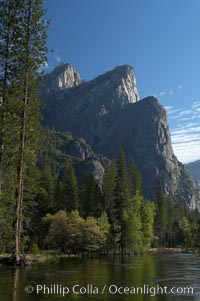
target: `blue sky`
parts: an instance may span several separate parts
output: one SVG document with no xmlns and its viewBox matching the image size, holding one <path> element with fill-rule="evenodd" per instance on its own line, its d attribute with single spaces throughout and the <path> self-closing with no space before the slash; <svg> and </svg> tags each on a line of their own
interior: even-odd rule
<svg viewBox="0 0 200 301">
<path fill-rule="evenodd" d="M 84 79 L 89 80 L 100 74 L 113 68 L 117 65 L 128 64 L 133 66 L 135 70 L 139 92 L 141 98 L 150 95 L 155 95 L 167 110 L 173 146 L 175 153 L 180 161 L 184 163 L 200 159 L 200 16 L 200 0 L 56 0 L 44 0 L 44 6 L 49 10 L 47 15 L 51 20 L 48 38 L 48 47 L 55 51 L 49 54 L 48 72 L 61 62 L 66 61 L 71 63 Z"/>
</svg>

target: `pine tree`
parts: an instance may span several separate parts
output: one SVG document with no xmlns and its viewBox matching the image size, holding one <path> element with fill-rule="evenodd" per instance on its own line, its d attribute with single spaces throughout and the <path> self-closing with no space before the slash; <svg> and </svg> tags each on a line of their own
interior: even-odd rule
<svg viewBox="0 0 200 301">
<path fill-rule="evenodd" d="M 111 232 L 110 239 L 110 246 L 112 246 L 115 244 L 114 240 L 115 236 L 114 225 L 115 217 L 114 219 L 115 201 L 115 196 L 116 180 L 117 170 L 115 160 L 114 162 L 114 158 L 111 162 L 105 169 L 103 180 L 103 184 L 102 188 L 103 192 L 103 197 L 104 201 L 103 208 L 107 214 L 111 226 L 110 229 L 110 234 Z"/>
<path fill-rule="evenodd" d="M 52 176 L 50 164 L 46 162 L 41 172 L 40 180 L 38 184 L 40 188 L 39 190 L 39 194 L 37 196 L 37 201 L 39 209 L 39 213 L 38 213 L 40 216 L 41 217 L 47 214 L 48 213 L 54 213 L 54 181 Z"/>
<path fill-rule="evenodd" d="M 142 251 L 143 247 L 143 239 L 142 226 L 141 211 L 143 203 L 143 198 L 138 191 L 137 191 L 132 200 L 131 206 L 130 207 L 127 213 L 127 224 L 126 229 L 127 245 L 132 251 L 137 252 L 137 253 Z"/>
<path fill-rule="evenodd" d="M 0 3 L 0 197 L 1 205 L 0 230 L 2 237 L 4 237 L 3 241 L 8 238 L 8 232 L 10 238 L 12 238 L 14 218 L 15 213 L 13 210 L 15 203 L 17 174 L 16 171 L 16 163 L 17 143 L 16 138 L 18 133 L 15 124 L 18 119 L 16 115 L 16 108 L 14 92 L 14 87 L 16 86 L 15 69 L 15 61 L 17 49 L 15 47 L 17 40 L 15 33 L 18 25 L 18 19 L 17 17 L 19 9 L 19 2 L 10 0 L 1 0 Z M 6 241 L 6 245 L 9 246 L 10 242 Z"/>
<path fill-rule="evenodd" d="M 3 159 L 4 155 L 4 139 L 6 134 L 5 125 L 4 126 L 5 120 L 6 110 L 8 110 L 8 105 L 9 99 L 15 78 L 14 73 L 14 60 L 16 55 L 16 51 L 15 47 L 17 39 L 15 35 L 15 31 L 18 24 L 17 14 L 19 9 L 19 2 L 10 0 L 9 1 L 1 0 L 0 3 L 0 200 L 2 197 L 3 173 L 6 168 L 4 169 Z"/>
<path fill-rule="evenodd" d="M 1 42 L 1 46 L 5 44 L 5 51 L 1 53 L 5 65 L 1 65 L 1 74 L 4 74 L 4 82 L 2 91 L 3 99 L 1 114 L 2 129 L 0 134 L 1 150 L 0 162 L 2 166 L 1 171 L 3 181 L 0 182 L 5 184 L 4 168 L 6 154 L 14 146 L 9 143 L 15 139 L 14 147 L 10 159 L 13 164 L 11 169 L 16 181 L 15 185 L 16 205 L 16 225 L 15 234 L 16 256 L 16 261 L 20 262 L 21 240 L 23 215 L 27 210 L 27 205 L 24 201 L 30 199 L 35 192 L 34 179 L 36 173 L 35 169 L 37 148 L 39 137 L 39 115 L 40 103 L 38 99 L 38 93 L 36 80 L 39 68 L 46 62 L 46 33 L 47 23 L 44 19 L 45 10 L 43 9 L 41 0 L 23 0 L 19 1 L 5 0 L 1 2 L 3 9 L 9 6 L 9 11 L 14 18 L 8 20 L 8 10 L 5 15 L 1 14 L 1 28 L 5 29 L 5 23 L 11 30 L 7 30 L 7 34 L 5 42 Z M 11 47 L 11 55 L 7 56 L 6 50 Z M 5 75 L 10 74 L 10 79 Z"/>
<path fill-rule="evenodd" d="M 126 235 L 126 231 L 129 219 L 129 217 L 128 213 L 131 207 L 131 203 L 129 194 L 128 185 L 127 171 L 126 164 L 126 159 L 125 154 L 123 149 L 121 148 L 118 156 L 117 169 L 117 175 L 115 193 L 114 219 L 114 220 L 115 242 L 119 245 L 119 249 L 121 253 L 123 253 L 126 247 L 126 243 L 127 239 Z"/>
<path fill-rule="evenodd" d="M 167 213 L 167 239 L 169 247 L 173 247 L 175 242 L 175 236 L 174 229 L 175 217 L 176 215 L 174 205 L 171 199 L 169 198 L 168 197 L 166 205 Z"/>
<path fill-rule="evenodd" d="M 20 119 L 19 142 L 19 155 L 17 171 L 18 178 L 17 199 L 17 203 L 16 238 L 16 261 L 20 260 L 19 254 L 20 252 L 20 247 L 22 227 L 23 203 L 26 191 L 26 187 L 32 186 L 30 172 L 36 163 L 36 157 L 39 135 L 39 114 L 40 104 L 37 93 L 38 95 L 36 80 L 40 66 L 44 64 L 46 60 L 46 26 L 45 21 L 43 18 L 45 12 L 42 6 L 42 0 L 25 0 L 21 2 L 21 6 L 19 14 L 19 25 L 17 33 L 20 37 L 19 44 L 16 45 L 19 50 L 17 59 L 20 63 L 18 67 L 19 74 L 17 73 L 19 85 L 17 88 L 20 91 L 19 96 L 19 113 Z"/>
<path fill-rule="evenodd" d="M 61 209 L 64 209 L 69 212 L 73 211 L 71 210 L 76 210 L 79 208 L 79 204 L 78 189 L 77 181 L 72 162 L 70 161 L 72 160 L 67 160 L 65 164 L 64 172 L 63 176 L 62 185 L 62 192 L 61 194 L 62 198 L 60 201 L 62 205 L 63 208 Z"/>
<path fill-rule="evenodd" d="M 191 245 L 191 237 L 192 231 L 191 226 L 188 219 L 184 216 L 183 216 L 179 222 L 179 227 L 181 231 L 182 241 L 182 245 L 186 248 L 187 252 L 188 250 Z"/>
<path fill-rule="evenodd" d="M 133 156 L 130 160 L 128 168 L 129 187 L 129 189 L 131 197 L 133 197 L 138 191 L 141 195 L 142 191 L 142 183 L 141 174 L 138 170 L 135 164 L 135 163 Z"/>
<path fill-rule="evenodd" d="M 146 251 L 151 247 L 151 245 L 154 235 L 154 226 L 155 210 L 155 206 L 154 202 L 147 202 L 146 204 L 142 206 L 141 216 L 142 224 L 143 242 L 143 250 Z"/>
<path fill-rule="evenodd" d="M 102 190 L 103 188 L 104 204 L 104 209 L 106 212 L 110 220 L 112 221 L 112 218 L 114 206 L 115 192 L 116 180 L 116 176 L 117 172 L 116 165 L 114 160 L 111 161 L 111 162 L 105 169 L 103 180 L 103 185 Z"/>
<path fill-rule="evenodd" d="M 155 203 L 156 203 L 156 207 L 155 226 L 155 232 L 157 235 L 160 241 L 160 245 L 165 247 L 165 242 L 167 227 L 167 214 L 166 201 L 163 189 L 160 183 L 157 189 Z"/>
<path fill-rule="evenodd" d="M 92 174 L 86 174 L 84 177 L 83 181 L 80 188 L 80 202 L 81 212 L 84 217 L 91 216 L 96 216 L 96 217 L 100 216 L 100 215 L 102 211 L 102 207 L 103 199 L 101 191 L 97 183 L 94 175 Z"/>
</svg>

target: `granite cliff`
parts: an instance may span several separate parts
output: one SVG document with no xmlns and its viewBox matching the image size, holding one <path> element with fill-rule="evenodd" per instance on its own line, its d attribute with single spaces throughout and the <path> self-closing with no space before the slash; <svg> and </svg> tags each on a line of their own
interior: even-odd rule
<svg viewBox="0 0 200 301">
<path fill-rule="evenodd" d="M 49 90 L 59 90 L 66 89 L 78 86 L 84 81 L 81 78 L 79 73 L 75 71 L 71 65 L 67 63 L 61 63 L 60 65 L 56 67 L 52 73 L 45 75 L 45 87 L 48 87 Z"/>
<path fill-rule="evenodd" d="M 88 82 L 83 81 L 80 76 L 71 65 L 64 63 L 56 68 L 52 73 L 45 76 L 45 85 L 41 90 L 41 99 L 47 104 L 43 110 L 44 124 L 49 127 L 53 127 L 60 131 L 71 131 L 75 136 L 82 137 L 89 143 L 94 151 L 103 155 L 109 158 L 116 157 L 121 146 L 123 147 L 128 158 L 134 156 L 138 168 L 142 173 L 144 193 L 145 197 L 153 199 L 157 185 L 161 182 L 167 195 L 184 199 L 191 208 L 200 207 L 199 198 L 199 193 L 194 182 L 185 168 L 177 159 L 174 154 L 171 144 L 170 134 L 165 110 L 155 97 L 150 97 L 140 100 L 137 88 L 135 74 L 133 68 L 128 65 L 118 66 L 114 70 L 107 72 Z M 63 74 L 66 74 L 64 84 L 59 84 Z"/>
</svg>

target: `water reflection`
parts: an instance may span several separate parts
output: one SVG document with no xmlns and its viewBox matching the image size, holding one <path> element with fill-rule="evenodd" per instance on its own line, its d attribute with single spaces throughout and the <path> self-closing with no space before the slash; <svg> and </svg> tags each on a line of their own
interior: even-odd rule
<svg viewBox="0 0 200 301">
<path fill-rule="evenodd" d="M 20 273 L 19 267 L 16 267 L 14 275 L 14 279 L 13 294 L 13 299 L 11 300 L 16 301 L 20 301 L 19 296 L 19 271 Z"/>
<path fill-rule="evenodd" d="M 179 254 L 171 255 L 167 255 L 162 255 L 128 256 L 123 258 L 113 257 L 97 259 L 78 258 L 62 259 L 58 262 L 52 263 L 38 264 L 27 268 L 21 267 L 10 267 L 0 266 L 0 300 L 7 301 L 40 301 L 49 300 L 53 301 L 62 300 L 75 300 L 82 301 L 90 300 L 113 301 L 117 300 L 122 301 L 148 301 L 152 300 L 157 301 L 200 301 L 200 258 L 192 255 L 183 255 Z M 24 290 L 26 285 L 31 285 L 35 288 L 37 284 L 44 284 L 47 286 L 57 284 L 70 287 L 70 289 L 76 284 L 86 287 L 88 283 L 98 287 L 100 291 L 105 284 L 107 287 L 105 293 L 96 295 L 88 293 L 84 295 L 71 293 L 63 298 L 60 294 L 49 295 L 40 293 L 37 296 L 36 293 L 26 294 Z M 108 292 L 109 285 L 116 285 L 116 287 L 139 287 L 144 288 L 144 285 L 151 287 L 162 286 L 175 287 L 192 286 L 194 289 L 194 295 L 156 295 L 153 297 L 146 294 L 130 295 L 132 294 L 112 294 Z M 150 295 L 153 295 L 153 290 Z"/>
</svg>

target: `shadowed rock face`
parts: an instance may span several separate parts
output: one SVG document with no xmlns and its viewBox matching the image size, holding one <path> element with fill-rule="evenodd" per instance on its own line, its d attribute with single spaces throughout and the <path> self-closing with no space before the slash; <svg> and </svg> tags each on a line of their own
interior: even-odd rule
<svg viewBox="0 0 200 301">
<path fill-rule="evenodd" d="M 47 130 L 45 136 L 46 136 L 44 148 L 47 155 L 51 160 L 54 166 L 54 170 L 59 174 L 64 168 L 67 159 L 71 160 L 75 169 L 78 182 L 79 186 L 82 181 L 85 174 L 90 173 L 94 174 L 99 185 L 101 186 L 103 181 L 104 168 L 108 165 L 109 161 L 107 158 L 100 154 L 95 154 L 90 146 L 82 139 L 75 137 L 70 133 L 64 132 L 60 132 L 53 130 Z M 42 161 L 39 161 L 39 164 L 42 164 Z"/>
<path fill-rule="evenodd" d="M 185 165 L 186 169 L 187 169 L 195 180 L 197 185 L 200 187 L 200 160 L 199 160 L 186 164 Z"/>
<path fill-rule="evenodd" d="M 45 77 L 46 86 L 41 91 L 41 98 L 47 104 L 43 112 L 45 125 L 52 126 L 61 131 L 70 131 L 75 135 L 79 137 L 83 137 L 92 147 L 94 151 L 100 153 L 109 158 L 116 157 L 122 145 L 128 158 L 134 156 L 137 166 L 142 174 L 144 191 L 144 195 L 149 198 L 153 199 L 158 182 L 162 183 L 166 194 L 181 197 L 193 208 L 198 204 L 199 197 L 193 181 L 181 163 L 178 161 L 173 152 L 167 119 L 165 110 L 155 97 L 147 97 L 140 101 L 137 88 L 135 75 L 132 67 L 127 65 L 116 67 L 116 68 L 88 82 L 84 82 L 79 78 L 78 85 L 70 86 L 66 84 L 64 89 L 49 85 Z M 56 69 L 48 77 L 54 78 L 59 76 Z"/>
</svg>

